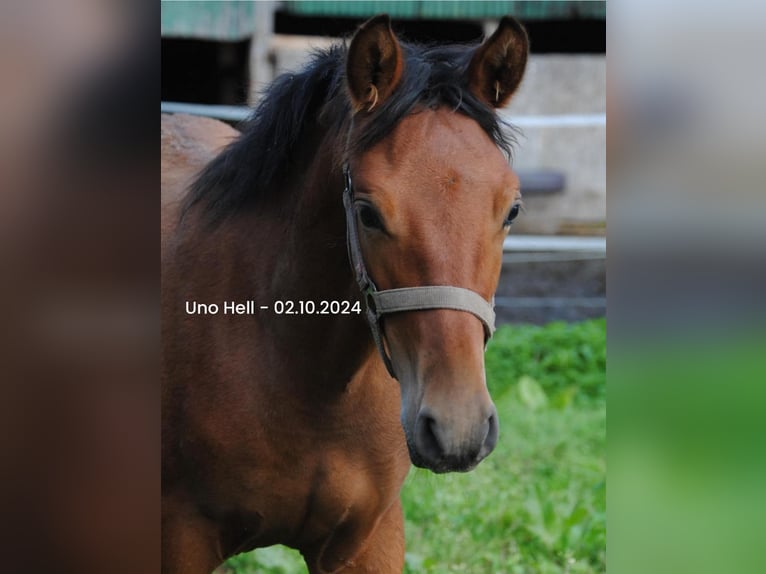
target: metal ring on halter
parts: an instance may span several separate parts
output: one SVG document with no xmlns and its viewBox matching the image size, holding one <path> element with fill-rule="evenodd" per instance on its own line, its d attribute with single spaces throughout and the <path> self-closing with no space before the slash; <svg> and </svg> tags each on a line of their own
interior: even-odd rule
<svg viewBox="0 0 766 574">
<path fill-rule="evenodd" d="M 353 205 L 353 185 L 349 168 L 347 164 L 343 167 L 345 183 L 343 198 L 346 215 L 347 239 L 348 256 L 358 284 L 365 300 L 366 315 L 374 341 L 385 366 L 392 377 L 397 379 L 391 358 L 386 348 L 381 322 L 384 314 L 431 309 L 449 309 L 465 311 L 477 317 L 483 324 L 485 336 L 485 346 L 495 329 L 495 315 L 493 303 L 488 302 L 479 294 L 469 289 L 452 286 L 425 286 L 401 288 L 378 291 L 368 274 L 362 255 L 358 232 L 356 215 Z"/>
</svg>

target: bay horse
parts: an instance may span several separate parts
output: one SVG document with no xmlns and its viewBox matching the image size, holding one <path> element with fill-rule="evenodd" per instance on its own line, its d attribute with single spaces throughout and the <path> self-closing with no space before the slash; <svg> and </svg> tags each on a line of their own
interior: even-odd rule
<svg viewBox="0 0 766 574">
<path fill-rule="evenodd" d="M 529 44 L 523 27 L 509 16 L 502 19 L 497 30 L 479 46 L 422 47 L 398 40 L 386 15 L 378 16 L 360 26 L 350 43 L 319 52 L 301 73 L 281 75 L 270 87 L 245 128 L 217 155 L 201 172 L 180 202 L 164 201 L 163 278 L 163 573 L 208 574 L 231 555 L 276 543 L 299 549 L 312 573 L 402 572 L 404 561 L 404 531 L 399 493 L 411 463 L 438 473 L 471 470 L 493 450 L 498 434 L 497 414 L 486 387 L 483 350 L 493 327 L 491 301 L 499 279 L 503 240 L 520 206 L 519 182 L 508 163 L 512 140 L 495 113 L 516 92 L 526 65 Z"/>
</svg>

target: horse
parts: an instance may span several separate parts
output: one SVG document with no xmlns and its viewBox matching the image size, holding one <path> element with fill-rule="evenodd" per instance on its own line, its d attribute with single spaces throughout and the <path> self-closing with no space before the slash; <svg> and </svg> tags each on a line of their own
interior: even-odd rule
<svg viewBox="0 0 766 574">
<path fill-rule="evenodd" d="M 529 43 L 524 29 L 513 17 L 502 18 L 496 31 L 480 45 L 420 46 L 399 40 L 387 15 L 379 15 L 360 26 L 350 41 L 316 53 L 301 72 L 282 75 L 271 84 L 240 134 L 224 133 L 194 156 L 209 161 L 183 194 L 166 189 L 163 220 L 162 571 L 167 574 L 208 574 L 232 555 L 278 543 L 300 550 L 311 574 L 403 571 L 404 532 L 400 490 L 412 464 L 438 473 L 471 470 L 494 449 L 498 435 L 497 413 L 486 386 L 483 351 L 495 325 L 491 301 L 499 279 L 503 241 L 520 205 L 519 181 L 509 164 L 514 136 L 496 115 L 519 87 L 526 64 Z M 187 177 L 166 179 L 180 185 Z"/>
</svg>

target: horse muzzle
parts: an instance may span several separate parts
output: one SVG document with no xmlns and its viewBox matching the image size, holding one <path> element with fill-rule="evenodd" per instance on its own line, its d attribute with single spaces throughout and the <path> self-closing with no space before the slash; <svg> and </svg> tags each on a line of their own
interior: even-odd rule
<svg viewBox="0 0 766 574">
<path fill-rule="evenodd" d="M 458 411 L 445 413 L 423 405 L 419 411 L 410 432 L 405 425 L 405 432 L 410 458 L 415 466 L 428 469 L 436 473 L 457 472 L 467 472 L 474 468 L 494 450 L 498 437 L 498 419 L 495 407 L 489 402 L 489 408 L 480 409 L 468 418 L 467 413 Z"/>
</svg>

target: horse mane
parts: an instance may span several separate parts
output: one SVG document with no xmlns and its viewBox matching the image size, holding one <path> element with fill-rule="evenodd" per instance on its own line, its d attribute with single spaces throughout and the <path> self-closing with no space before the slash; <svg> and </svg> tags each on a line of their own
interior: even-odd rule
<svg viewBox="0 0 766 574">
<path fill-rule="evenodd" d="M 403 76 L 391 96 L 372 112 L 369 123 L 352 138 L 346 140 L 352 114 L 352 107 L 345 85 L 345 66 L 347 50 L 345 43 L 315 52 L 300 73 L 284 73 L 274 80 L 243 127 L 242 134 L 205 167 L 191 186 L 182 206 L 182 218 L 193 206 L 202 205 L 209 222 L 215 223 L 273 196 L 289 176 L 296 174 L 294 162 L 301 143 L 312 127 L 320 127 L 333 134 L 342 159 L 366 151 L 386 137 L 405 116 L 424 108 L 448 107 L 476 121 L 498 147 L 510 158 L 517 130 L 497 116 L 496 111 L 475 97 L 468 88 L 466 71 L 474 50 L 465 45 L 425 46 L 401 42 L 405 63 Z"/>
</svg>

